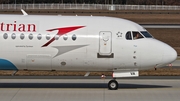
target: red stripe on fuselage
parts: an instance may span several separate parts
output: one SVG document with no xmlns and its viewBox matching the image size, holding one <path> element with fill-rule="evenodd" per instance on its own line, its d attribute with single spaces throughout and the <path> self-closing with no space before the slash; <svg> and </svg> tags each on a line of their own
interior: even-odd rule
<svg viewBox="0 0 180 101">
<path fill-rule="evenodd" d="M 55 40 L 55 37 L 52 38 L 52 39 L 42 46 L 42 47 L 46 47 L 47 46 Z"/>
<path fill-rule="evenodd" d="M 62 36 L 63 35 L 70 32 L 80 28 L 81 28 L 86 26 L 74 26 L 76 27 L 71 27 L 59 28 L 47 30 L 48 31 L 52 32 L 50 31 L 58 30 L 58 33 L 56 35 Z M 50 44 L 55 40 L 55 35 L 51 40 L 44 44 L 42 47 L 46 47 Z"/>
</svg>

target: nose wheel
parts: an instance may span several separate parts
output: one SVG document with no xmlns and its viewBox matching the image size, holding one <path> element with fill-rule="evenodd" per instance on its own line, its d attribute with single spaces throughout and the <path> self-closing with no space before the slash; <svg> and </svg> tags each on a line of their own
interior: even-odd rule
<svg viewBox="0 0 180 101">
<path fill-rule="evenodd" d="M 110 80 L 108 84 L 109 91 L 110 90 L 117 90 L 118 88 L 118 82 L 114 79 L 112 80 Z"/>
</svg>

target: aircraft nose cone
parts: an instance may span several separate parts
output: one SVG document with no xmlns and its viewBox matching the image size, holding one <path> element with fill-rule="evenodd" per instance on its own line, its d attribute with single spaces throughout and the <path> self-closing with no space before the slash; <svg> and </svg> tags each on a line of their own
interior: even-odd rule
<svg viewBox="0 0 180 101">
<path fill-rule="evenodd" d="M 164 64 L 168 64 L 171 63 L 177 59 L 177 53 L 173 48 L 168 45 L 166 45 L 166 46 L 163 53 L 163 62 Z"/>
</svg>

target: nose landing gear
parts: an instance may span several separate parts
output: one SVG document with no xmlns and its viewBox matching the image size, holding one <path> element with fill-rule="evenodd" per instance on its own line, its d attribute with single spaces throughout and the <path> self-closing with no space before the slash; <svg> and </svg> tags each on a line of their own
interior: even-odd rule
<svg viewBox="0 0 180 101">
<path fill-rule="evenodd" d="M 110 90 L 117 90 L 118 88 L 118 82 L 114 79 L 112 80 L 110 80 L 108 84 L 109 91 Z"/>
</svg>

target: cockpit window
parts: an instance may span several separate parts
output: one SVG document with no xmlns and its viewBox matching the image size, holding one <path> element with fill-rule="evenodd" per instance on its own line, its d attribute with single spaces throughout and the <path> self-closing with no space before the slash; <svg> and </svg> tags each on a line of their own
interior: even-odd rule
<svg viewBox="0 0 180 101">
<path fill-rule="evenodd" d="M 149 33 L 146 31 L 141 31 L 142 34 L 147 38 L 153 38 L 153 36 Z"/>
<path fill-rule="evenodd" d="M 126 34 L 126 39 L 128 40 L 132 40 L 131 32 L 129 30 Z"/>
<path fill-rule="evenodd" d="M 133 31 L 132 34 L 133 34 L 133 38 L 134 40 L 144 38 L 139 32 L 135 31 Z"/>
</svg>

